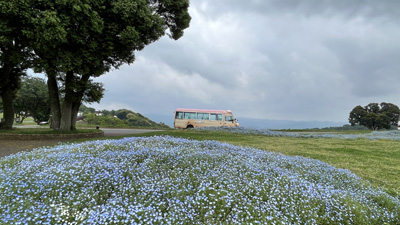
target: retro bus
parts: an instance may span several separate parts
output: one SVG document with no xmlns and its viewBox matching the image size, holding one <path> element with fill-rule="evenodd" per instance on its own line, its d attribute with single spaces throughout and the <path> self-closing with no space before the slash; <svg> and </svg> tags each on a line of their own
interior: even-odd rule
<svg viewBox="0 0 400 225">
<path fill-rule="evenodd" d="M 213 126 L 218 127 L 236 127 L 240 126 L 230 110 L 212 110 L 192 109 L 188 109 L 178 108 L 175 112 L 174 127 L 177 128 L 183 128 L 183 129 L 199 127 L 209 127 Z"/>
</svg>

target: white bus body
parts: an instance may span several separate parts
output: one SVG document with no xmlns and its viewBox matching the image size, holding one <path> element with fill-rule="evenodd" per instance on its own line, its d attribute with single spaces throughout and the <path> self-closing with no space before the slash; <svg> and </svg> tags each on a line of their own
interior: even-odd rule
<svg viewBox="0 0 400 225">
<path fill-rule="evenodd" d="M 211 110 L 191 109 L 187 109 L 179 108 L 175 110 L 174 121 L 174 128 L 180 128 L 187 129 L 185 128 L 206 127 L 239 127 L 239 123 L 237 121 L 233 116 L 232 112 L 229 110 Z"/>
</svg>

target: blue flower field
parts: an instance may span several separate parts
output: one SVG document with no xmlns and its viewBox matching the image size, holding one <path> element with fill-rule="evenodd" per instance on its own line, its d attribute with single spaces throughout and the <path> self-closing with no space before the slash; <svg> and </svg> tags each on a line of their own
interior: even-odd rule
<svg viewBox="0 0 400 225">
<path fill-rule="evenodd" d="M 320 161 L 301 157 L 290 157 L 253 148 L 235 146 L 214 141 L 197 141 L 166 136 L 155 136 L 112 140 L 93 141 L 77 144 L 67 144 L 20 153 L 0 159 L 0 224 L 378 224 L 400 224 L 400 201 L 382 191 L 373 188 L 366 182 L 347 170 L 338 169 Z"/>
<path fill-rule="evenodd" d="M 192 129 L 195 131 L 203 131 L 222 132 L 242 134 L 251 135 L 260 135 L 280 137 L 310 138 L 327 138 L 350 139 L 355 139 L 362 138 L 371 140 L 384 139 L 396 140 L 400 140 L 400 131 L 398 130 L 377 131 L 373 131 L 369 133 L 352 134 L 334 133 L 314 133 L 310 134 L 305 133 L 291 132 L 277 131 L 266 129 L 258 129 L 238 127 L 233 128 L 227 127 L 203 127 L 199 128 Z"/>
</svg>

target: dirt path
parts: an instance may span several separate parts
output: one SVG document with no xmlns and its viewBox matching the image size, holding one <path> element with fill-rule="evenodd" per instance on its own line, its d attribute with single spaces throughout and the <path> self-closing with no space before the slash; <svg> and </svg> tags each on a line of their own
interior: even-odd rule
<svg viewBox="0 0 400 225">
<path fill-rule="evenodd" d="M 64 139 L 44 139 L 42 140 L 0 140 L 0 158 L 6 156 L 17 153 L 23 151 L 29 151 L 35 148 L 46 146 L 50 146 L 55 145 L 61 142 L 69 142 L 77 139 L 70 139 L 72 140 Z M 104 136 L 115 136 L 133 134 L 144 133 L 151 132 L 159 130 L 143 129 L 102 129 L 104 132 Z"/>
<path fill-rule="evenodd" d="M 0 158 L 6 156 L 17 153 L 18 152 L 25 151 L 29 151 L 35 148 L 41 147 L 44 146 L 50 146 L 55 145 L 61 142 L 67 142 L 69 141 L 64 139 L 62 140 L 50 139 L 52 140 L 0 140 Z"/>
</svg>

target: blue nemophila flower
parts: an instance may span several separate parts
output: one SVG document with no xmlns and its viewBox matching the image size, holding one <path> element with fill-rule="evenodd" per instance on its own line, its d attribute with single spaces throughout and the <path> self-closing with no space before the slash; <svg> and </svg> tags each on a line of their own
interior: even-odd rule
<svg viewBox="0 0 400 225">
<path fill-rule="evenodd" d="M 320 161 L 301 157 L 291 157 L 251 148 L 239 147 L 214 141 L 195 141 L 168 137 L 128 138 L 118 140 L 93 141 L 80 144 L 68 144 L 21 153 L 0 159 L 0 224 L 183 224 L 326 224 L 400 224 L 399 212 L 400 204 L 399 200 L 369 186 L 369 184 L 347 170 L 337 169 Z"/>
<path fill-rule="evenodd" d="M 194 131 L 214 131 L 234 133 L 254 135 L 277 136 L 289 137 L 310 138 L 332 138 L 351 139 L 364 138 L 373 140 L 378 139 L 387 139 L 400 140 L 400 131 L 396 130 L 384 131 L 374 131 L 370 133 L 356 134 L 350 134 L 320 133 L 308 134 L 292 132 L 288 132 L 276 131 L 265 129 L 258 129 L 239 127 L 229 128 L 231 127 L 202 127 L 200 128 L 195 128 Z"/>
</svg>

